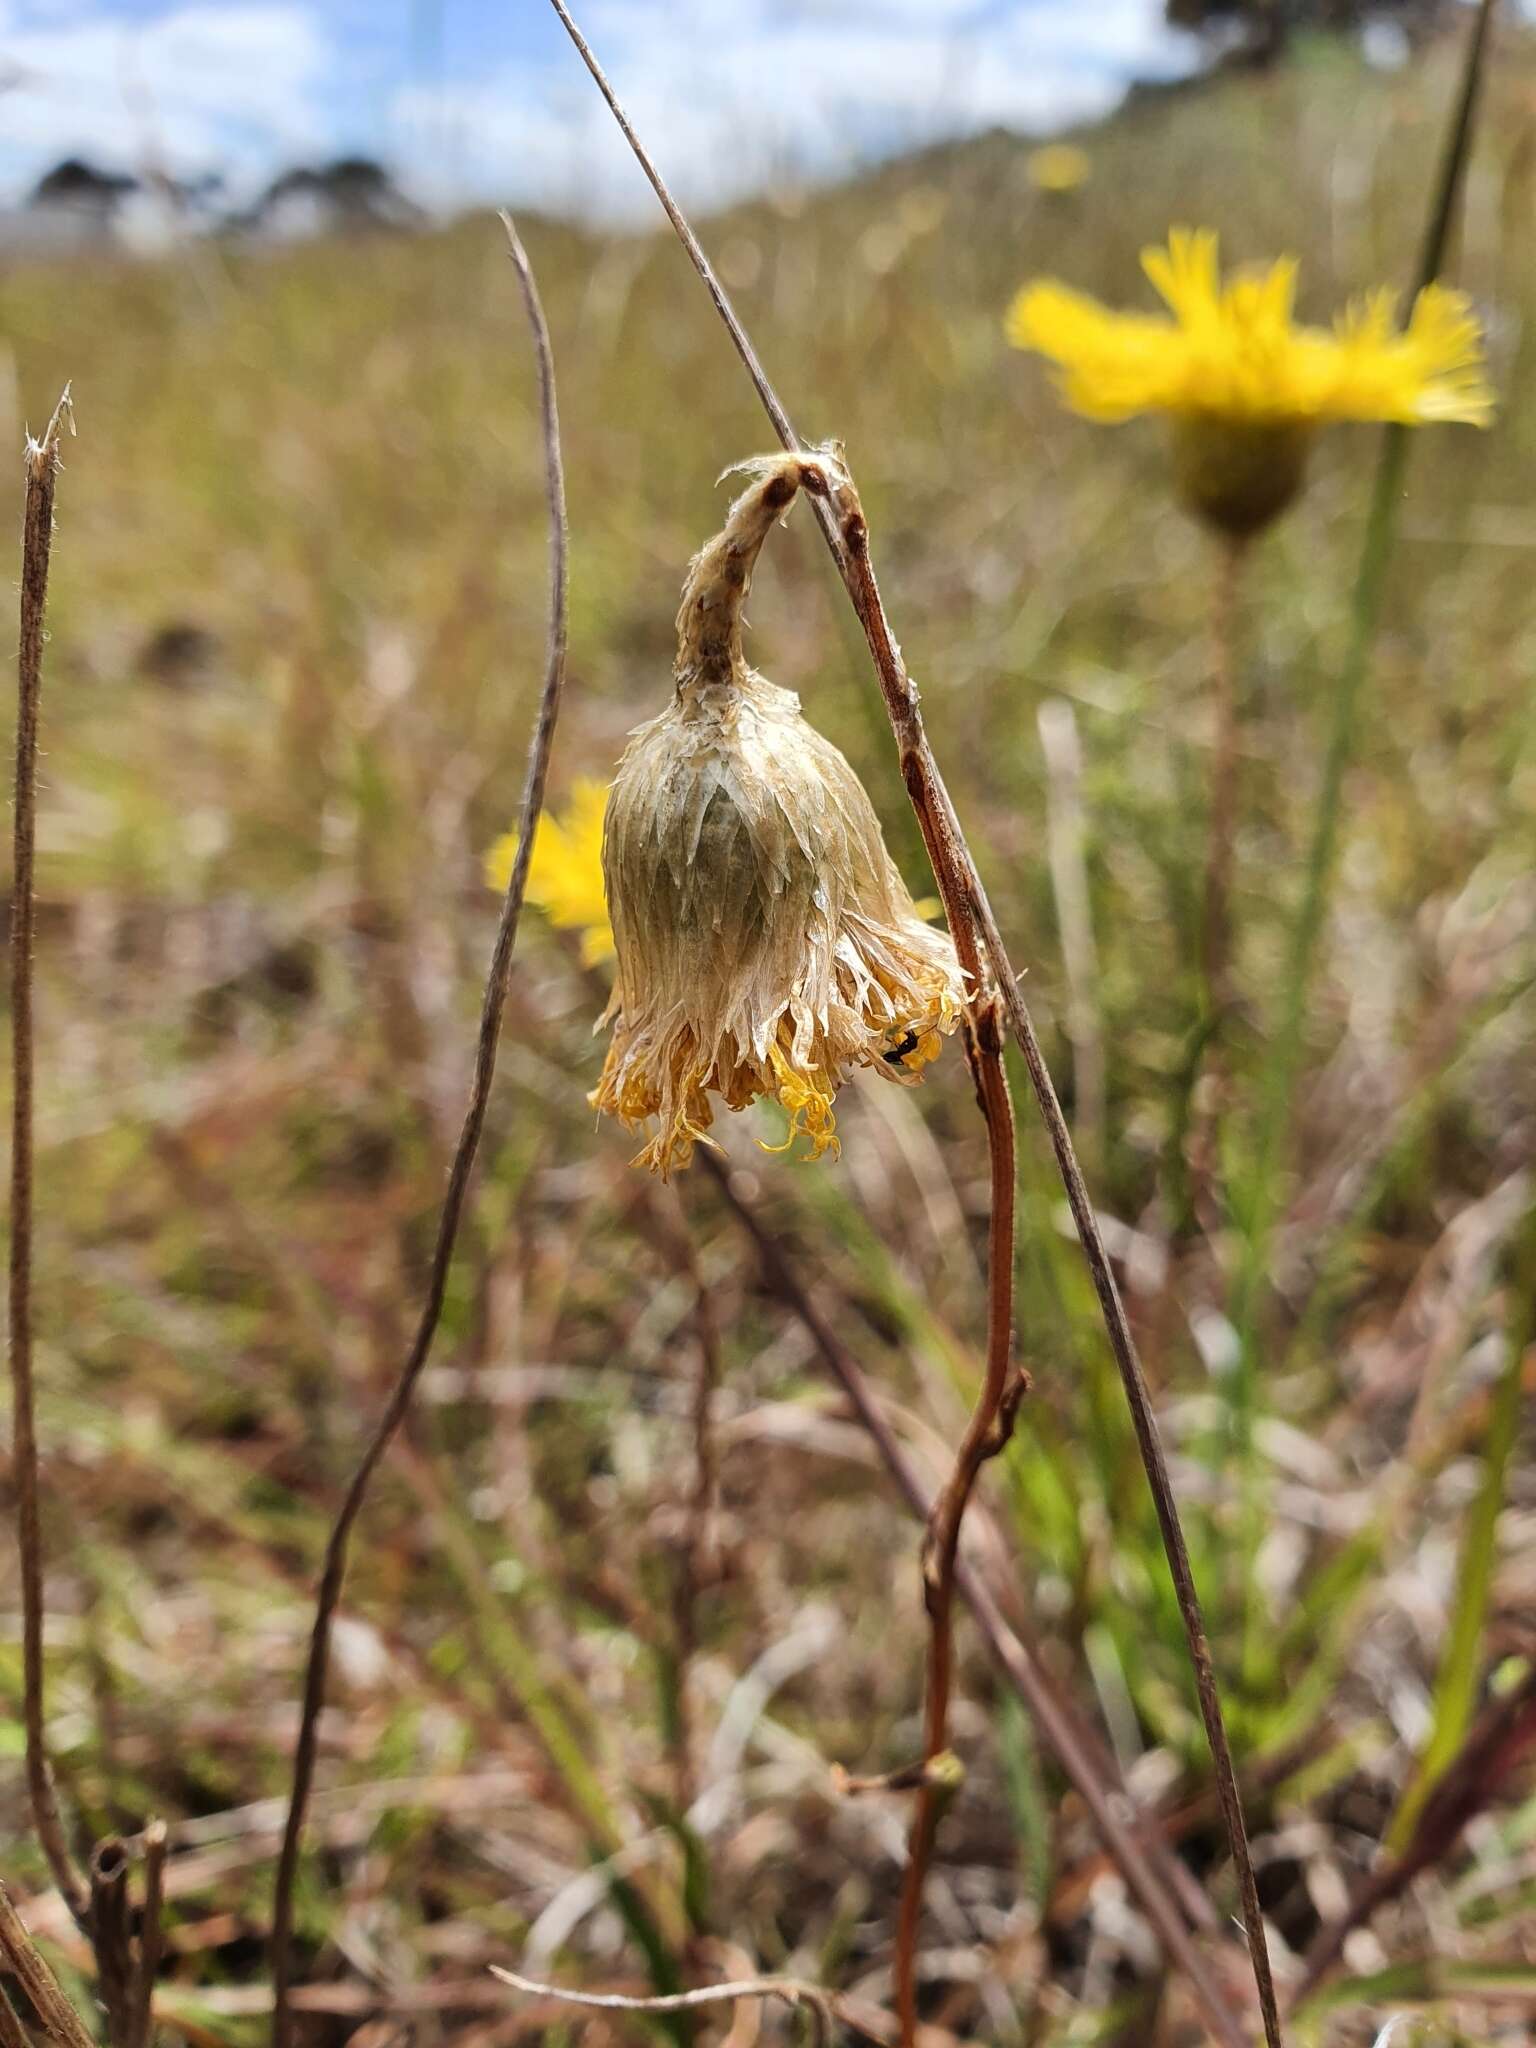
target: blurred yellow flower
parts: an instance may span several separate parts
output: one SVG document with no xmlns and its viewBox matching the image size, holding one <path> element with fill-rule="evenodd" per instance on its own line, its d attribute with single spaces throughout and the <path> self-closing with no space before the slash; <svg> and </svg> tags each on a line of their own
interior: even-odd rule
<svg viewBox="0 0 1536 2048">
<path fill-rule="evenodd" d="M 1151 410 L 1172 418 L 1176 485 L 1183 502 L 1217 529 L 1238 541 L 1259 531 L 1289 503 L 1301 485 L 1313 435 L 1321 425 L 1342 420 L 1491 424 L 1494 400 L 1484 373 L 1481 328 L 1465 294 L 1433 284 L 1418 293 L 1405 330 L 1394 324 L 1394 294 L 1376 290 L 1347 309 L 1329 330 L 1299 325 L 1293 319 L 1297 264 L 1291 257 L 1222 283 L 1215 232 L 1175 228 L 1167 246 L 1143 252 L 1143 269 L 1173 315 L 1121 314 L 1052 279 L 1036 280 L 1017 293 L 1007 316 L 1008 340 L 1057 364 L 1065 402 L 1090 419 L 1114 423 Z"/>
<path fill-rule="evenodd" d="M 1331 332 L 1295 324 L 1293 314 L 1297 264 L 1291 257 L 1221 284 L 1216 233 L 1174 228 L 1167 247 L 1144 251 L 1143 268 L 1174 317 L 1117 313 L 1054 280 L 1036 280 L 1018 292 L 1007 315 L 1007 336 L 1016 347 L 1040 352 L 1060 367 L 1066 402 L 1088 418 L 1115 423 L 1149 410 L 1248 422 L 1311 425 L 1346 419 L 1490 424 L 1494 399 L 1484 376 L 1481 329 L 1465 294 L 1432 284 L 1417 296 L 1406 330 L 1395 329 L 1391 291 L 1374 292 L 1340 316 Z"/>
<path fill-rule="evenodd" d="M 1029 184 L 1038 191 L 1055 194 L 1071 192 L 1085 186 L 1092 174 L 1092 162 L 1086 150 L 1071 143 L 1055 143 L 1041 146 L 1032 151 L 1026 160 L 1025 171 Z"/>
<path fill-rule="evenodd" d="M 615 947 L 605 899 L 602 868 L 602 836 L 609 786 L 591 777 L 576 780 L 568 804 L 559 818 L 546 811 L 537 825 L 527 884 L 527 898 L 544 912 L 553 926 L 581 933 L 581 958 L 590 966 L 614 957 Z M 498 840 L 486 858 L 484 872 L 489 887 L 506 891 L 519 841 L 515 831 Z"/>
</svg>

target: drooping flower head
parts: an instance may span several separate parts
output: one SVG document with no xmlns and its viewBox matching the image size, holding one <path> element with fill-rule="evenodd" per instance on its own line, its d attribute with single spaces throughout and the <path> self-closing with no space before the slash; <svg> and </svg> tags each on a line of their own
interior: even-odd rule
<svg viewBox="0 0 1536 2048">
<path fill-rule="evenodd" d="M 632 1128 L 659 1121 L 636 1161 L 665 1176 L 707 1138 L 717 1098 L 733 1111 L 770 1096 L 788 1112 L 790 1136 L 809 1138 L 813 1157 L 837 1146 L 832 1098 L 853 1067 L 865 1066 L 890 1081 L 913 1084 L 958 1020 L 965 989 L 950 937 L 923 924 L 887 851 L 870 800 L 845 757 L 802 718 L 798 697 L 749 668 L 742 649 L 742 607 L 762 541 L 802 488 L 825 494 L 837 475 L 830 455 L 768 457 L 745 466 L 754 480 L 732 507 L 724 529 L 694 559 L 683 591 L 672 704 L 633 734 L 609 793 L 602 862 L 617 954 L 611 1043 L 593 1102 Z"/>
<path fill-rule="evenodd" d="M 1174 228 L 1167 247 L 1145 250 L 1142 267 L 1169 310 L 1163 315 L 1118 313 L 1054 280 L 1036 280 L 1017 293 L 1007 316 L 1008 339 L 1017 347 L 1042 353 L 1058 366 L 1065 401 L 1090 419 L 1116 423 L 1148 411 L 1171 416 L 1179 491 L 1193 510 L 1227 533 L 1255 532 L 1283 509 L 1300 485 L 1311 440 L 1322 425 L 1342 420 L 1490 425 L 1494 401 L 1484 373 L 1481 328 L 1465 294 L 1433 284 L 1419 292 L 1403 330 L 1394 325 L 1394 294 L 1378 290 L 1346 309 L 1330 331 L 1295 323 L 1296 261 L 1290 258 L 1221 282 L 1215 233 Z"/>
</svg>

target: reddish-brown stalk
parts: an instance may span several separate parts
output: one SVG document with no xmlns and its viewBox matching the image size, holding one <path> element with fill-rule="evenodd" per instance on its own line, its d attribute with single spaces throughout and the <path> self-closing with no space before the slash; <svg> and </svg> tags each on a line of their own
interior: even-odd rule
<svg viewBox="0 0 1536 2048">
<path fill-rule="evenodd" d="M 967 926 L 995 978 L 997 992 L 1025 1063 L 1119 1371 L 1179 1605 L 1235 1872 L 1268 2048 L 1282 2048 L 1281 2024 L 1247 1833 L 1204 1621 L 1149 1392 L 1091 1197 L 1023 995 L 925 731 L 918 696 L 887 623 L 869 558 L 867 531 L 850 483 L 851 514 L 842 520 L 834 506 L 813 500 L 824 535 L 866 636 L 898 750 L 903 779 L 924 835 L 957 950 Z M 705 287 L 785 448 L 805 448 L 694 232 L 673 198 L 564 0 L 550 1 L 628 141 Z"/>
</svg>

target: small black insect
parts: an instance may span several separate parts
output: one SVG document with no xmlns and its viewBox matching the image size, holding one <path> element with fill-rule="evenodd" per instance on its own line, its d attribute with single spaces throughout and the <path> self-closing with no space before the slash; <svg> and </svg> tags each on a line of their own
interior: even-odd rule
<svg viewBox="0 0 1536 2048">
<path fill-rule="evenodd" d="M 898 1044 L 884 1051 L 882 1057 L 890 1064 L 900 1064 L 916 1049 L 919 1043 L 920 1034 L 909 1029 Z"/>
</svg>

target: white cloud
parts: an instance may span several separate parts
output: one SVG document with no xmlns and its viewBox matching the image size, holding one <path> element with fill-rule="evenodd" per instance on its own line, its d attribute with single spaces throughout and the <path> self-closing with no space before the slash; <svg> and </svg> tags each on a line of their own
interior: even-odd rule
<svg viewBox="0 0 1536 2048">
<path fill-rule="evenodd" d="M 17 189 L 66 152 L 130 171 L 152 163 L 182 174 L 216 167 L 244 186 L 297 159 L 356 145 L 378 149 L 430 198 L 487 197 L 641 218 L 654 202 L 573 49 L 542 44 L 538 55 L 429 91 L 403 83 L 408 40 L 384 35 L 377 8 L 354 0 L 185 0 L 132 22 L 100 0 L 0 0 L 0 88 L 0 159 L 0 186 Z M 864 160 L 994 125 L 1042 131 L 1107 111 L 1129 77 L 1184 67 L 1191 47 L 1163 27 L 1163 0 L 586 0 L 580 15 L 623 100 L 690 205 L 718 205 L 784 177 L 832 176 Z"/>
<path fill-rule="evenodd" d="M 206 0 L 131 23 L 90 10 L 49 8 L 50 20 L 31 15 L 25 27 L 0 13 L 0 66 L 13 82 L 4 96 L 0 143 L 0 180 L 15 185 L 66 153 L 81 154 L 115 169 L 138 170 L 150 163 L 180 174 L 219 168 L 236 176 L 262 175 L 277 161 L 323 144 L 327 125 L 318 94 L 334 60 L 313 10 L 298 4 L 217 4 Z"/>
<path fill-rule="evenodd" d="M 1003 16 L 970 0 L 874 0 L 856 7 L 837 0 L 740 0 L 725 14 L 713 0 L 588 0 L 584 24 L 623 102 L 682 199 L 692 204 L 720 204 L 784 175 L 831 175 L 862 160 L 994 125 L 1043 131 L 1108 111 L 1130 77 L 1187 69 L 1191 46 L 1164 28 L 1160 0 L 1100 0 L 1092 6 L 1032 3 Z M 395 103 L 422 173 L 441 189 L 492 193 L 530 204 L 570 204 L 619 215 L 642 213 L 655 202 L 573 50 L 567 66 L 506 71 L 434 96 L 403 92 Z"/>
</svg>

